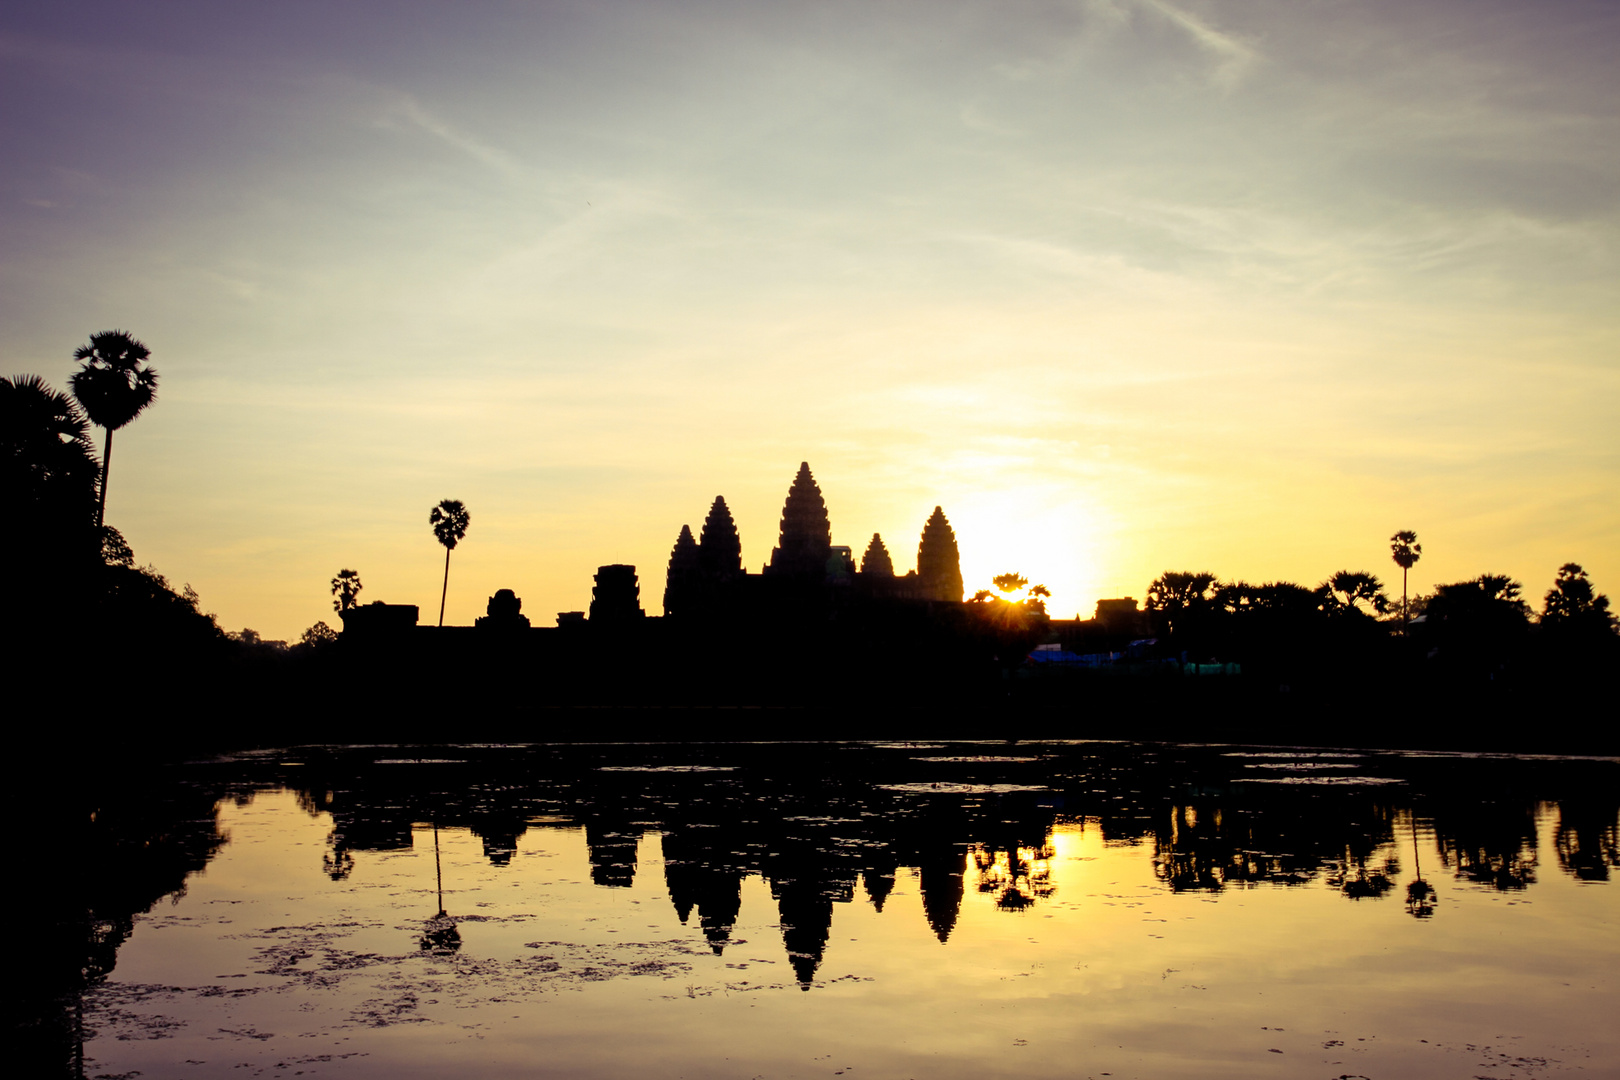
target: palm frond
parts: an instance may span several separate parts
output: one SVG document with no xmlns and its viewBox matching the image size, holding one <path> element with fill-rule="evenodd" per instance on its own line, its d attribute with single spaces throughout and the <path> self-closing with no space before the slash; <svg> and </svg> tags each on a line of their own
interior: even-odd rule
<svg viewBox="0 0 1620 1080">
<path fill-rule="evenodd" d="M 69 379 L 70 387 L 92 422 L 109 430 L 116 430 L 128 424 L 155 400 L 158 381 L 157 371 L 145 363 L 150 358 L 150 349 L 123 331 L 107 331 L 92 335 L 89 344 L 75 350 L 74 357 L 83 366 Z"/>
<path fill-rule="evenodd" d="M 453 550 L 465 535 L 470 522 L 470 515 L 465 506 L 460 500 L 444 499 L 430 511 L 429 522 L 438 541 L 448 549 Z"/>
</svg>

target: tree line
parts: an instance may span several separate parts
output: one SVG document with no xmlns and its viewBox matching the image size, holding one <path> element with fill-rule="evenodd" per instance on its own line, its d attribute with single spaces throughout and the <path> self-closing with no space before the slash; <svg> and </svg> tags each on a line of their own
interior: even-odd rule
<svg viewBox="0 0 1620 1080">
<path fill-rule="evenodd" d="M 1155 624 L 1170 633 L 1180 624 L 1216 615 L 1238 616 L 1259 611 L 1310 613 L 1331 617 L 1378 620 L 1397 615 L 1401 633 L 1410 633 L 1412 616 L 1425 620 L 1487 619 L 1528 626 L 1532 620 L 1567 634 L 1614 634 L 1617 626 L 1607 596 L 1597 593 L 1584 567 L 1572 562 L 1561 565 L 1538 613 L 1523 599 L 1523 584 L 1506 575 L 1484 574 L 1467 580 L 1436 586 L 1432 592 L 1409 597 L 1406 576 L 1422 555 L 1415 531 L 1403 530 L 1391 537 L 1392 560 L 1402 569 L 1402 596 L 1398 607 L 1386 593 L 1382 581 L 1371 572 L 1341 570 L 1313 588 L 1283 581 L 1255 585 L 1241 580 L 1221 581 L 1213 572 L 1165 572 L 1148 588 L 1145 609 L 1156 614 Z"/>
<path fill-rule="evenodd" d="M 1221 579 L 1209 571 L 1168 571 L 1154 580 L 1147 591 L 1143 632 L 1155 635 L 1158 655 L 1190 662 L 1237 662 L 1249 676 L 1286 685 L 1347 686 L 1350 669 L 1419 678 L 1425 686 L 1555 686 L 1585 681 L 1620 660 L 1620 639 L 1608 597 L 1598 592 L 1586 571 L 1573 561 L 1560 566 L 1537 611 L 1526 599 L 1524 585 L 1506 575 L 1486 573 L 1470 579 L 1436 585 L 1428 593 L 1408 594 L 1405 577 L 1422 554 L 1415 533 L 1405 529 L 1391 538 L 1392 559 L 1403 571 L 1402 597 L 1391 599 L 1376 573 L 1341 570 L 1314 587 L 1283 581 L 1261 583 Z"/>
<path fill-rule="evenodd" d="M 226 642 L 213 617 L 200 611 L 198 594 L 188 585 L 176 589 L 153 566 L 139 567 L 123 533 L 105 521 L 114 436 L 156 402 L 158 382 L 149 347 L 123 330 L 96 332 L 72 354 L 79 367 L 69 378 L 70 393 L 59 392 L 35 374 L 0 379 L 0 478 L 13 526 L 0 534 L 0 547 L 10 565 L 30 568 L 15 579 L 14 614 L 8 625 L 12 655 L 56 645 L 62 637 L 119 641 L 119 648 L 105 650 L 91 672 L 105 671 L 133 655 L 145 656 L 178 646 L 207 649 Z M 102 453 L 97 458 L 91 427 L 103 430 Z"/>
</svg>

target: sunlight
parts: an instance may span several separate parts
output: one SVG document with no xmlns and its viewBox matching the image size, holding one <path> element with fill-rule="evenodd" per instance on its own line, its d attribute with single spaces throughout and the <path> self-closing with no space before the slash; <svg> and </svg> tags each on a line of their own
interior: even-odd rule
<svg viewBox="0 0 1620 1080">
<path fill-rule="evenodd" d="M 1027 577 L 1031 585 L 1044 584 L 1053 594 L 1046 607 L 1053 618 L 1090 617 L 1102 583 L 1098 551 L 1109 530 L 1101 512 L 1087 500 L 1071 491 L 1061 491 L 1055 483 L 1048 486 L 1012 488 L 970 496 L 962 507 L 946 507 L 958 539 L 966 597 L 978 590 L 992 588 L 991 578 L 1011 571 Z"/>
</svg>

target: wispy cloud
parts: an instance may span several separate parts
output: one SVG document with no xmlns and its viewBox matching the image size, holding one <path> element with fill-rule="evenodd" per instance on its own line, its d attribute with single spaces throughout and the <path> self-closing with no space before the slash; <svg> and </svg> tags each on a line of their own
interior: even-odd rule
<svg viewBox="0 0 1620 1080">
<path fill-rule="evenodd" d="M 459 150 L 486 165 L 504 173 L 515 173 L 518 167 L 514 159 L 507 153 L 455 128 L 430 112 L 411 96 L 405 94 L 396 102 L 384 126 L 397 118 Z"/>
<path fill-rule="evenodd" d="M 1239 83 L 1258 59 L 1258 51 L 1250 44 L 1230 34 L 1217 29 L 1197 16 L 1164 0 L 1135 0 L 1142 7 L 1156 13 L 1187 33 L 1200 48 L 1211 56 L 1216 66 L 1211 80 L 1228 91 Z"/>
</svg>

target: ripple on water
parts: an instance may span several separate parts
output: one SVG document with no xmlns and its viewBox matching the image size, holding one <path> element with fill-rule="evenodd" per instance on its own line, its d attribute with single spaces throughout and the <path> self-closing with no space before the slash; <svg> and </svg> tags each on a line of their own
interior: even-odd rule
<svg viewBox="0 0 1620 1080">
<path fill-rule="evenodd" d="M 882 790 L 912 793 L 935 794 L 996 794 L 1016 792 L 1044 792 L 1053 790 L 1047 786 L 1004 783 L 917 782 L 876 785 Z"/>
<path fill-rule="evenodd" d="M 737 766 L 703 765 L 616 765 L 598 767 L 597 771 L 612 772 L 655 773 L 712 773 L 737 771 Z"/>
<path fill-rule="evenodd" d="M 1366 776 L 1348 776 L 1340 774 L 1306 774 L 1306 775 L 1271 777 L 1240 777 L 1235 779 L 1233 783 L 1264 784 L 1275 784 L 1305 786 L 1401 785 L 1408 782 L 1398 778 Z"/>
</svg>

